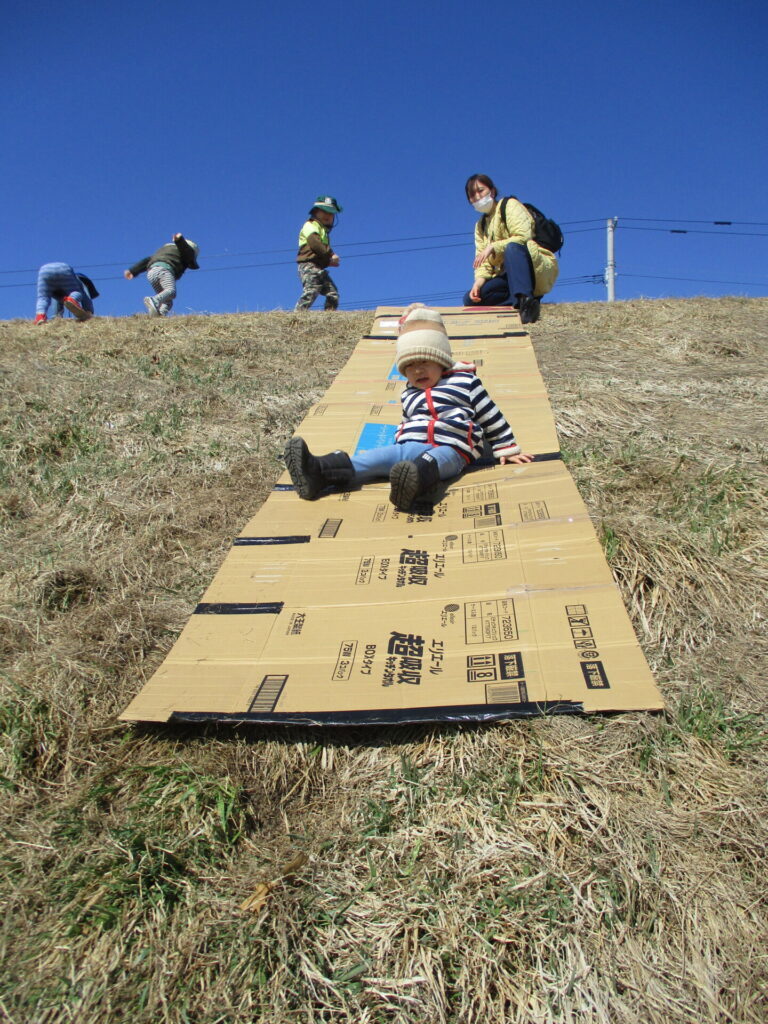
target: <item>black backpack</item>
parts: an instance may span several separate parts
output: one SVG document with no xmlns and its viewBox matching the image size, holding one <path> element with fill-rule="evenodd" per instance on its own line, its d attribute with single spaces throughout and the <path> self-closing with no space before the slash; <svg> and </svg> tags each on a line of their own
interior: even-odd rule
<svg viewBox="0 0 768 1024">
<path fill-rule="evenodd" d="M 558 224 L 553 220 L 545 216 L 540 210 L 530 203 L 522 203 L 534 219 L 534 240 L 541 246 L 554 253 L 558 253 L 564 243 L 564 236 Z M 504 222 L 507 198 L 501 200 L 500 216 Z"/>
</svg>

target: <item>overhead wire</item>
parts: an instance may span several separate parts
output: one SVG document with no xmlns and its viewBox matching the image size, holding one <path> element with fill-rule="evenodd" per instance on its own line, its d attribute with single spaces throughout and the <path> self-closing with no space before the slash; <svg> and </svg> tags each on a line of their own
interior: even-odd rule
<svg viewBox="0 0 768 1024">
<path fill-rule="evenodd" d="M 768 227 L 768 222 L 745 222 L 729 220 L 690 220 L 671 218 L 620 217 L 620 221 L 637 221 L 661 223 L 674 223 L 705 224 L 734 226 L 763 226 Z"/>
<path fill-rule="evenodd" d="M 622 224 L 620 219 L 616 226 L 616 230 L 657 232 L 677 234 L 704 234 L 722 236 L 720 237 L 731 236 L 768 237 L 768 232 L 717 231 L 702 229 L 666 228 L 644 227 Z"/>
<path fill-rule="evenodd" d="M 343 259 L 347 260 L 375 256 L 400 255 L 410 253 L 457 247 L 467 247 L 470 243 L 466 242 L 450 243 L 440 245 L 424 246 L 393 250 L 388 250 L 366 253 L 345 254 Z M 204 273 L 253 269 L 290 265 L 295 265 L 295 259 L 220 267 L 201 267 L 198 272 Z M 32 283 L 23 283 L 0 284 L 0 288 L 33 287 Z M 98 278 L 100 282 L 107 281 L 122 280 L 122 275 Z M 90 264 L 80 264 L 85 268 L 92 269 Z M 285 250 L 291 252 L 295 250 Z"/>
<path fill-rule="evenodd" d="M 349 309 L 380 305 L 390 305 L 394 306 L 406 304 L 413 300 L 413 294 L 402 296 L 392 296 L 384 298 L 369 298 L 348 300 L 340 303 L 340 308 Z M 604 274 L 600 273 L 570 278 L 558 279 L 557 283 L 558 287 L 585 284 L 604 284 Z M 419 296 L 420 300 L 428 304 L 450 299 L 462 299 L 465 290 L 454 290 L 444 292 L 424 294 Z"/>
<path fill-rule="evenodd" d="M 708 283 L 728 285 L 734 285 L 744 287 L 759 287 L 768 288 L 768 281 L 758 282 L 739 281 L 680 277 L 669 275 L 661 275 L 645 274 L 630 272 L 623 272 L 616 276 L 631 278 L 643 278 L 673 281 L 681 281 L 695 283 Z"/>
<path fill-rule="evenodd" d="M 451 248 L 465 248 L 471 245 L 464 231 L 451 233 L 349 242 L 338 245 L 344 260 L 405 254 Z M 656 223 L 704 224 L 724 227 L 739 226 L 768 226 L 768 222 L 673 220 L 658 218 L 616 218 L 616 227 L 624 230 L 647 231 L 680 234 L 730 235 L 756 237 L 768 237 L 768 232 L 715 231 L 695 229 L 633 226 L 625 221 L 637 221 Z M 367 245 L 389 245 L 401 242 L 454 238 L 460 237 L 463 241 L 424 246 L 414 246 L 398 249 L 388 249 L 359 253 L 348 253 L 345 249 Z M 621 272 L 617 276 L 733 285 L 749 287 L 766 287 L 766 282 L 745 282 L 675 277 L 668 275 L 646 275 Z M 293 265 L 296 258 L 217 267 L 200 267 L 201 273 L 267 268 Z M 605 217 L 560 223 L 564 227 L 570 227 L 569 235 L 604 230 Z M 234 258 L 238 256 L 279 255 L 295 252 L 295 248 L 218 253 L 210 254 L 209 259 Z M 586 284 L 604 284 L 604 273 L 559 279 L 558 287 Z M 99 269 L 125 265 L 124 263 L 78 263 L 85 269 Z M 0 289 L 35 287 L 33 282 L 0 284 Z M 21 270 L 0 270 L 0 274 L 36 273 L 38 268 L 28 268 Z M 397 304 L 395 300 L 367 300 L 357 300 L 358 303 Z M 100 283 L 122 280 L 123 275 L 98 278 Z M 461 292 L 437 293 L 439 295 L 451 296 L 461 295 Z M 582 224 L 594 224 L 594 227 L 573 227 Z M 344 308 L 352 304 L 344 302 Z"/>
<path fill-rule="evenodd" d="M 446 238 L 462 238 L 466 241 L 460 244 L 472 244 L 467 240 L 467 231 L 416 236 L 408 236 L 386 239 L 375 239 L 340 243 L 340 248 L 348 248 L 369 245 L 392 244 L 409 241 L 417 241 Z M 277 255 L 285 253 L 295 253 L 295 247 L 289 248 L 216 253 L 208 254 L 208 259 L 268 255 Z M 98 269 L 118 266 L 125 267 L 127 262 L 95 263 L 91 262 L 77 261 L 77 266 L 86 269 Z M 0 270 L 0 274 L 36 273 L 39 268 L 6 269 Z M 573 225 L 593 223 L 603 223 L 601 218 L 567 222 L 561 222 L 561 226 L 566 227 Z M 280 265 L 291 260 L 257 265 L 262 266 Z M 242 269 L 236 266 L 227 268 L 200 268 L 203 269 Z M 409 251 L 421 251 L 417 248 L 412 250 L 398 250 L 398 252 Z M 600 227 L 589 230 L 600 230 Z"/>
<path fill-rule="evenodd" d="M 669 228 L 633 228 L 625 222 L 630 221 L 663 224 L 704 224 L 718 226 L 768 226 L 768 222 L 745 222 L 729 220 L 687 220 L 681 219 L 618 217 L 616 227 L 631 230 L 670 231 L 677 234 L 679 229 Z M 466 231 L 459 232 L 344 242 L 339 245 L 344 249 L 368 245 L 378 245 L 446 238 L 466 238 Z M 295 247 L 289 248 L 212 253 L 208 259 L 217 259 L 295 253 Z M 597 227 L 572 229 L 569 234 L 603 230 L 606 218 L 592 218 L 560 222 L 562 228 L 594 223 Z M 124 267 L 126 262 L 101 263 L 77 261 L 77 265 L 85 269 L 100 269 L 119 266 Z M 256 266 L 276 266 L 294 262 L 289 260 L 224 268 L 201 268 L 201 270 L 250 269 Z M 36 273 L 39 267 L 34 268 L 0 269 L 0 275 L 23 273 Z M 729 234 L 762 237 L 768 233 L 756 232 L 691 232 L 690 233 L 709 233 L 719 235 Z M 428 247 L 417 247 L 409 250 L 393 250 L 398 253 L 421 250 Z M 346 258 L 351 258 L 357 254 L 348 254 Z M 680 228 L 679 233 L 688 233 Z M 378 252 L 364 255 L 378 255 Z M 456 244 L 472 244 L 468 242 Z"/>
</svg>

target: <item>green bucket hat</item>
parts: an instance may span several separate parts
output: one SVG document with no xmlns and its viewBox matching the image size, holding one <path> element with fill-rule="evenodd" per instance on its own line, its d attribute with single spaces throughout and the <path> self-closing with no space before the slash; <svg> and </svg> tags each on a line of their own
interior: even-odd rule
<svg viewBox="0 0 768 1024">
<path fill-rule="evenodd" d="M 313 205 L 313 208 L 317 208 L 333 214 L 341 213 L 343 209 L 334 197 L 321 195 L 317 197 Z"/>
</svg>

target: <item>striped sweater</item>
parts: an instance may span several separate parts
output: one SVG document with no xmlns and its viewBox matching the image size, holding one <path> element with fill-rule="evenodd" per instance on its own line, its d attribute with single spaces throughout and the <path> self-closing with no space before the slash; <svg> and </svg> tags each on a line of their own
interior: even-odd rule
<svg viewBox="0 0 768 1024">
<path fill-rule="evenodd" d="M 425 390 L 408 385 L 401 396 L 404 418 L 397 430 L 396 441 L 400 443 L 415 441 L 434 445 L 447 445 L 457 450 L 468 463 L 481 458 L 484 437 L 490 442 L 495 458 L 519 454 L 521 450 L 507 421 L 475 373 L 475 365 L 468 363 L 456 363 L 451 369 L 445 371 L 437 385 Z"/>
</svg>

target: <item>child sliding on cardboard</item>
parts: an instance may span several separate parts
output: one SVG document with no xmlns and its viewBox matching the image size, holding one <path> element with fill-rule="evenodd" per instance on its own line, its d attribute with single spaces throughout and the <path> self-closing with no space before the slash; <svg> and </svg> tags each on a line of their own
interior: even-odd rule
<svg viewBox="0 0 768 1024">
<path fill-rule="evenodd" d="M 475 364 L 454 362 L 447 333 L 439 312 L 415 305 L 404 314 L 396 347 L 396 365 L 408 382 L 401 396 L 403 420 L 397 430 L 395 443 L 353 455 L 339 450 L 320 457 L 310 453 L 303 439 L 295 436 L 286 447 L 285 462 L 298 496 L 311 501 L 330 485 L 345 487 L 388 477 L 390 482 L 390 500 L 400 511 L 407 511 L 440 481 L 459 476 L 468 465 L 479 460 L 486 437 L 500 463 L 531 463 L 533 456 L 522 453 L 510 426 L 475 374 Z"/>
</svg>

